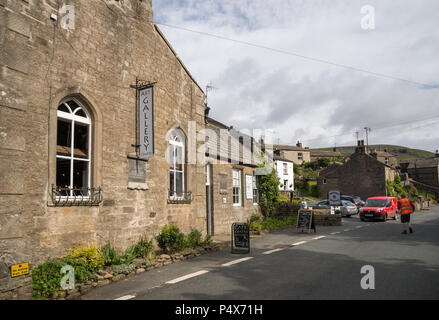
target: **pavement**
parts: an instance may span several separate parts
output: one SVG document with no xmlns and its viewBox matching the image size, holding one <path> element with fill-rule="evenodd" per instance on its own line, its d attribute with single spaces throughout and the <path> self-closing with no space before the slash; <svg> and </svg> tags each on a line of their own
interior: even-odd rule
<svg viewBox="0 0 439 320">
<path fill-rule="evenodd" d="M 241 255 L 231 254 L 230 248 L 163 267 L 96 289 L 81 297 L 84 300 L 261 300 L 332 299 L 439 299 L 439 207 L 433 207 L 428 211 L 416 212 L 412 217 L 414 234 L 402 235 L 402 227 L 400 221 L 374 222 L 361 222 L 358 216 L 343 219 L 343 226 L 317 227 L 317 233 L 306 234 L 298 232 L 294 229 L 286 229 L 273 233 L 252 237 L 250 254 Z M 374 271 L 374 289 L 364 290 L 360 284 L 365 274 L 360 272 L 364 266 L 372 266 Z"/>
</svg>

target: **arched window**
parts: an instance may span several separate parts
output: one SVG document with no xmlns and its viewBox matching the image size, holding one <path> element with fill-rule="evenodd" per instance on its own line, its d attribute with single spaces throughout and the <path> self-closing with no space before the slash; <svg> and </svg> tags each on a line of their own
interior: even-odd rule
<svg viewBox="0 0 439 320">
<path fill-rule="evenodd" d="M 179 129 L 172 130 L 169 140 L 170 145 L 169 148 L 169 154 L 170 176 L 170 199 L 176 200 L 184 198 L 185 190 L 185 136 L 183 132 Z"/>
<path fill-rule="evenodd" d="M 60 104 L 57 111 L 57 137 L 56 160 L 56 185 L 58 193 L 65 197 L 88 196 L 91 183 L 91 149 L 92 121 L 88 110 L 75 99 L 69 99 Z"/>
</svg>

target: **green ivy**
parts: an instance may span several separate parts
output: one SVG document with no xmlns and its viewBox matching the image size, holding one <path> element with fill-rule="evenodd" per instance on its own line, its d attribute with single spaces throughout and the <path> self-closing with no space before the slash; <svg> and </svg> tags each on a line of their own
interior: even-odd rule
<svg viewBox="0 0 439 320">
<path fill-rule="evenodd" d="M 258 184 L 259 196 L 259 204 L 262 212 L 264 216 L 268 217 L 274 215 L 277 211 L 279 203 L 279 182 L 276 176 L 275 170 L 271 170 L 273 171 L 269 174 L 264 176 L 260 176 Z"/>
</svg>

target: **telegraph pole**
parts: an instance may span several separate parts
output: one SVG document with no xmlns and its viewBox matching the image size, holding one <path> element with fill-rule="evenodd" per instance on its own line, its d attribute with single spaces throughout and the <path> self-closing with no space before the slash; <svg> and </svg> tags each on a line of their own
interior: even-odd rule
<svg viewBox="0 0 439 320">
<path fill-rule="evenodd" d="M 369 150 L 369 146 L 368 135 L 370 131 L 371 133 L 371 128 L 367 127 L 364 128 L 366 132 L 366 135 L 367 147 Z"/>
</svg>

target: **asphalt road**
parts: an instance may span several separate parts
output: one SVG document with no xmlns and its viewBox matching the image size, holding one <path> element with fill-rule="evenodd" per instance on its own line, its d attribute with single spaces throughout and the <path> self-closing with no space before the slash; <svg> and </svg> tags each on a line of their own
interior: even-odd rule
<svg viewBox="0 0 439 320">
<path fill-rule="evenodd" d="M 302 234 L 290 229 L 252 239 L 252 249 L 250 255 L 231 255 L 228 249 L 154 270 L 92 291 L 81 299 L 166 300 L 218 300 L 251 300 L 330 299 L 439 299 L 439 206 L 428 211 L 418 212 L 413 216 L 415 234 L 401 235 L 402 227 L 399 221 L 375 222 L 361 222 L 358 217 L 344 218 L 342 227 L 318 227 L 316 234 Z M 360 284 L 365 274 L 361 274 L 362 266 L 371 265 L 375 272 L 375 290 L 363 290 Z"/>
</svg>

